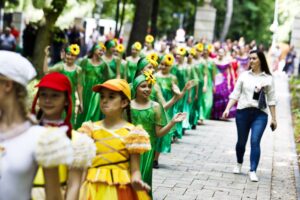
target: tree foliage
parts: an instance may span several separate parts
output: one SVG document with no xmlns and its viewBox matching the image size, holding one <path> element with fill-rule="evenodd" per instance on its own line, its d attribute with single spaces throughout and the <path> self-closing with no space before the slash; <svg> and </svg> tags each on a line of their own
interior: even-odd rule
<svg viewBox="0 0 300 200">
<path fill-rule="evenodd" d="M 234 7 L 232 19 L 227 38 L 238 39 L 242 36 L 244 36 L 246 40 L 251 40 L 255 39 L 259 43 L 267 44 L 271 42 L 272 33 L 269 29 L 271 24 L 273 20 L 274 6 L 274 0 L 234 0 Z M 217 16 L 215 29 L 215 33 L 216 38 L 219 38 L 221 33 L 224 21 L 226 10 L 226 1 L 222 0 L 213 0 L 213 5 L 217 10 Z"/>
</svg>

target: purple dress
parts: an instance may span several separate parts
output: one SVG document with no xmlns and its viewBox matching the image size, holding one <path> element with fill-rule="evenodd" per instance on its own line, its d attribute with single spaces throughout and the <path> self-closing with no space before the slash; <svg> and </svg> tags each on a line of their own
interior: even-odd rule
<svg viewBox="0 0 300 200">
<path fill-rule="evenodd" d="M 249 69 L 249 59 L 248 57 L 244 58 L 239 57 L 235 58 L 237 59 L 239 66 L 239 74 L 240 74 L 245 71 Z"/>
<path fill-rule="evenodd" d="M 229 96 L 231 92 L 228 88 L 227 77 L 227 70 L 230 66 L 230 63 L 222 65 L 220 65 L 216 64 L 217 70 L 215 77 L 215 83 L 214 81 L 216 91 L 215 92 L 213 96 L 213 104 L 212 115 L 212 119 L 220 119 L 226 107 L 229 100 Z M 236 107 L 234 107 L 230 110 L 229 117 L 230 118 L 231 118 L 235 116 Z"/>
</svg>

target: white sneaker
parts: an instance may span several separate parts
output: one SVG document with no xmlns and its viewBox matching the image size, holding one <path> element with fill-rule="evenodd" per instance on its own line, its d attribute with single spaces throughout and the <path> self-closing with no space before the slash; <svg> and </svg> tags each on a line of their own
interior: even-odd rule
<svg viewBox="0 0 300 200">
<path fill-rule="evenodd" d="M 249 177 L 252 182 L 258 182 L 259 180 L 256 174 L 256 172 L 252 171 L 249 172 Z"/>
<path fill-rule="evenodd" d="M 235 174 L 240 174 L 241 172 L 242 164 L 236 163 L 238 164 L 234 167 L 233 172 Z"/>
</svg>

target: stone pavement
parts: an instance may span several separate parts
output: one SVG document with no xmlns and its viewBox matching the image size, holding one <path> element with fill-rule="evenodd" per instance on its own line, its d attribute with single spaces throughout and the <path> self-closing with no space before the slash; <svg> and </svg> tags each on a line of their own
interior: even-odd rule
<svg viewBox="0 0 300 200">
<path fill-rule="evenodd" d="M 186 135 L 178 142 L 172 145 L 172 153 L 161 155 L 160 160 L 160 169 L 154 169 L 153 191 L 155 200 L 185 200 L 201 199 L 240 200 L 249 199 L 267 200 L 272 199 L 293 200 L 299 198 L 299 172 L 295 150 L 290 110 L 288 87 L 287 77 L 280 75 L 276 75 L 276 90 L 278 98 L 277 115 L 278 129 L 272 134 L 269 124 L 263 136 L 261 146 L 261 158 L 257 173 L 260 181 L 256 183 L 250 181 L 247 174 L 249 170 L 249 152 L 250 148 L 248 143 L 241 175 L 232 174 L 232 170 L 236 162 L 235 154 L 236 132 L 235 122 L 232 120 L 228 122 L 220 121 L 206 121 L 206 125 L 197 127 L 197 130 L 188 131 Z"/>
</svg>

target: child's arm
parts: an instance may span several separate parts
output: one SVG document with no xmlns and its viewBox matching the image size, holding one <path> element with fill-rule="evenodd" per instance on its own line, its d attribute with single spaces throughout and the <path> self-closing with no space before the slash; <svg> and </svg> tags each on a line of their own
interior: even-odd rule
<svg viewBox="0 0 300 200">
<path fill-rule="evenodd" d="M 68 178 L 67 187 L 66 196 L 66 200 L 72 200 L 79 199 L 79 195 L 80 187 L 82 182 L 83 170 L 81 169 L 71 168 L 73 169 L 69 169 Z"/>
<path fill-rule="evenodd" d="M 150 186 L 143 182 L 141 177 L 140 168 L 140 154 L 132 154 L 130 155 L 130 159 L 131 177 L 131 181 L 132 187 L 136 190 L 143 190 L 150 191 Z"/>
<path fill-rule="evenodd" d="M 61 200 L 63 199 L 60 187 L 59 176 L 58 167 L 55 167 L 51 168 L 43 168 L 43 171 L 45 179 L 45 185 L 46 199 L 49 200 Z"/>
<path fill-rule="evenodd" d="M 176 123 L 181 122 L 185 119 L 186 115 L 186 113 L 177 113 L 169 123 L 165 126 L 164 127 L 156 125 L 156 135 L 157 137 L 161 137 L 167 134 Z"/>
</svg>

